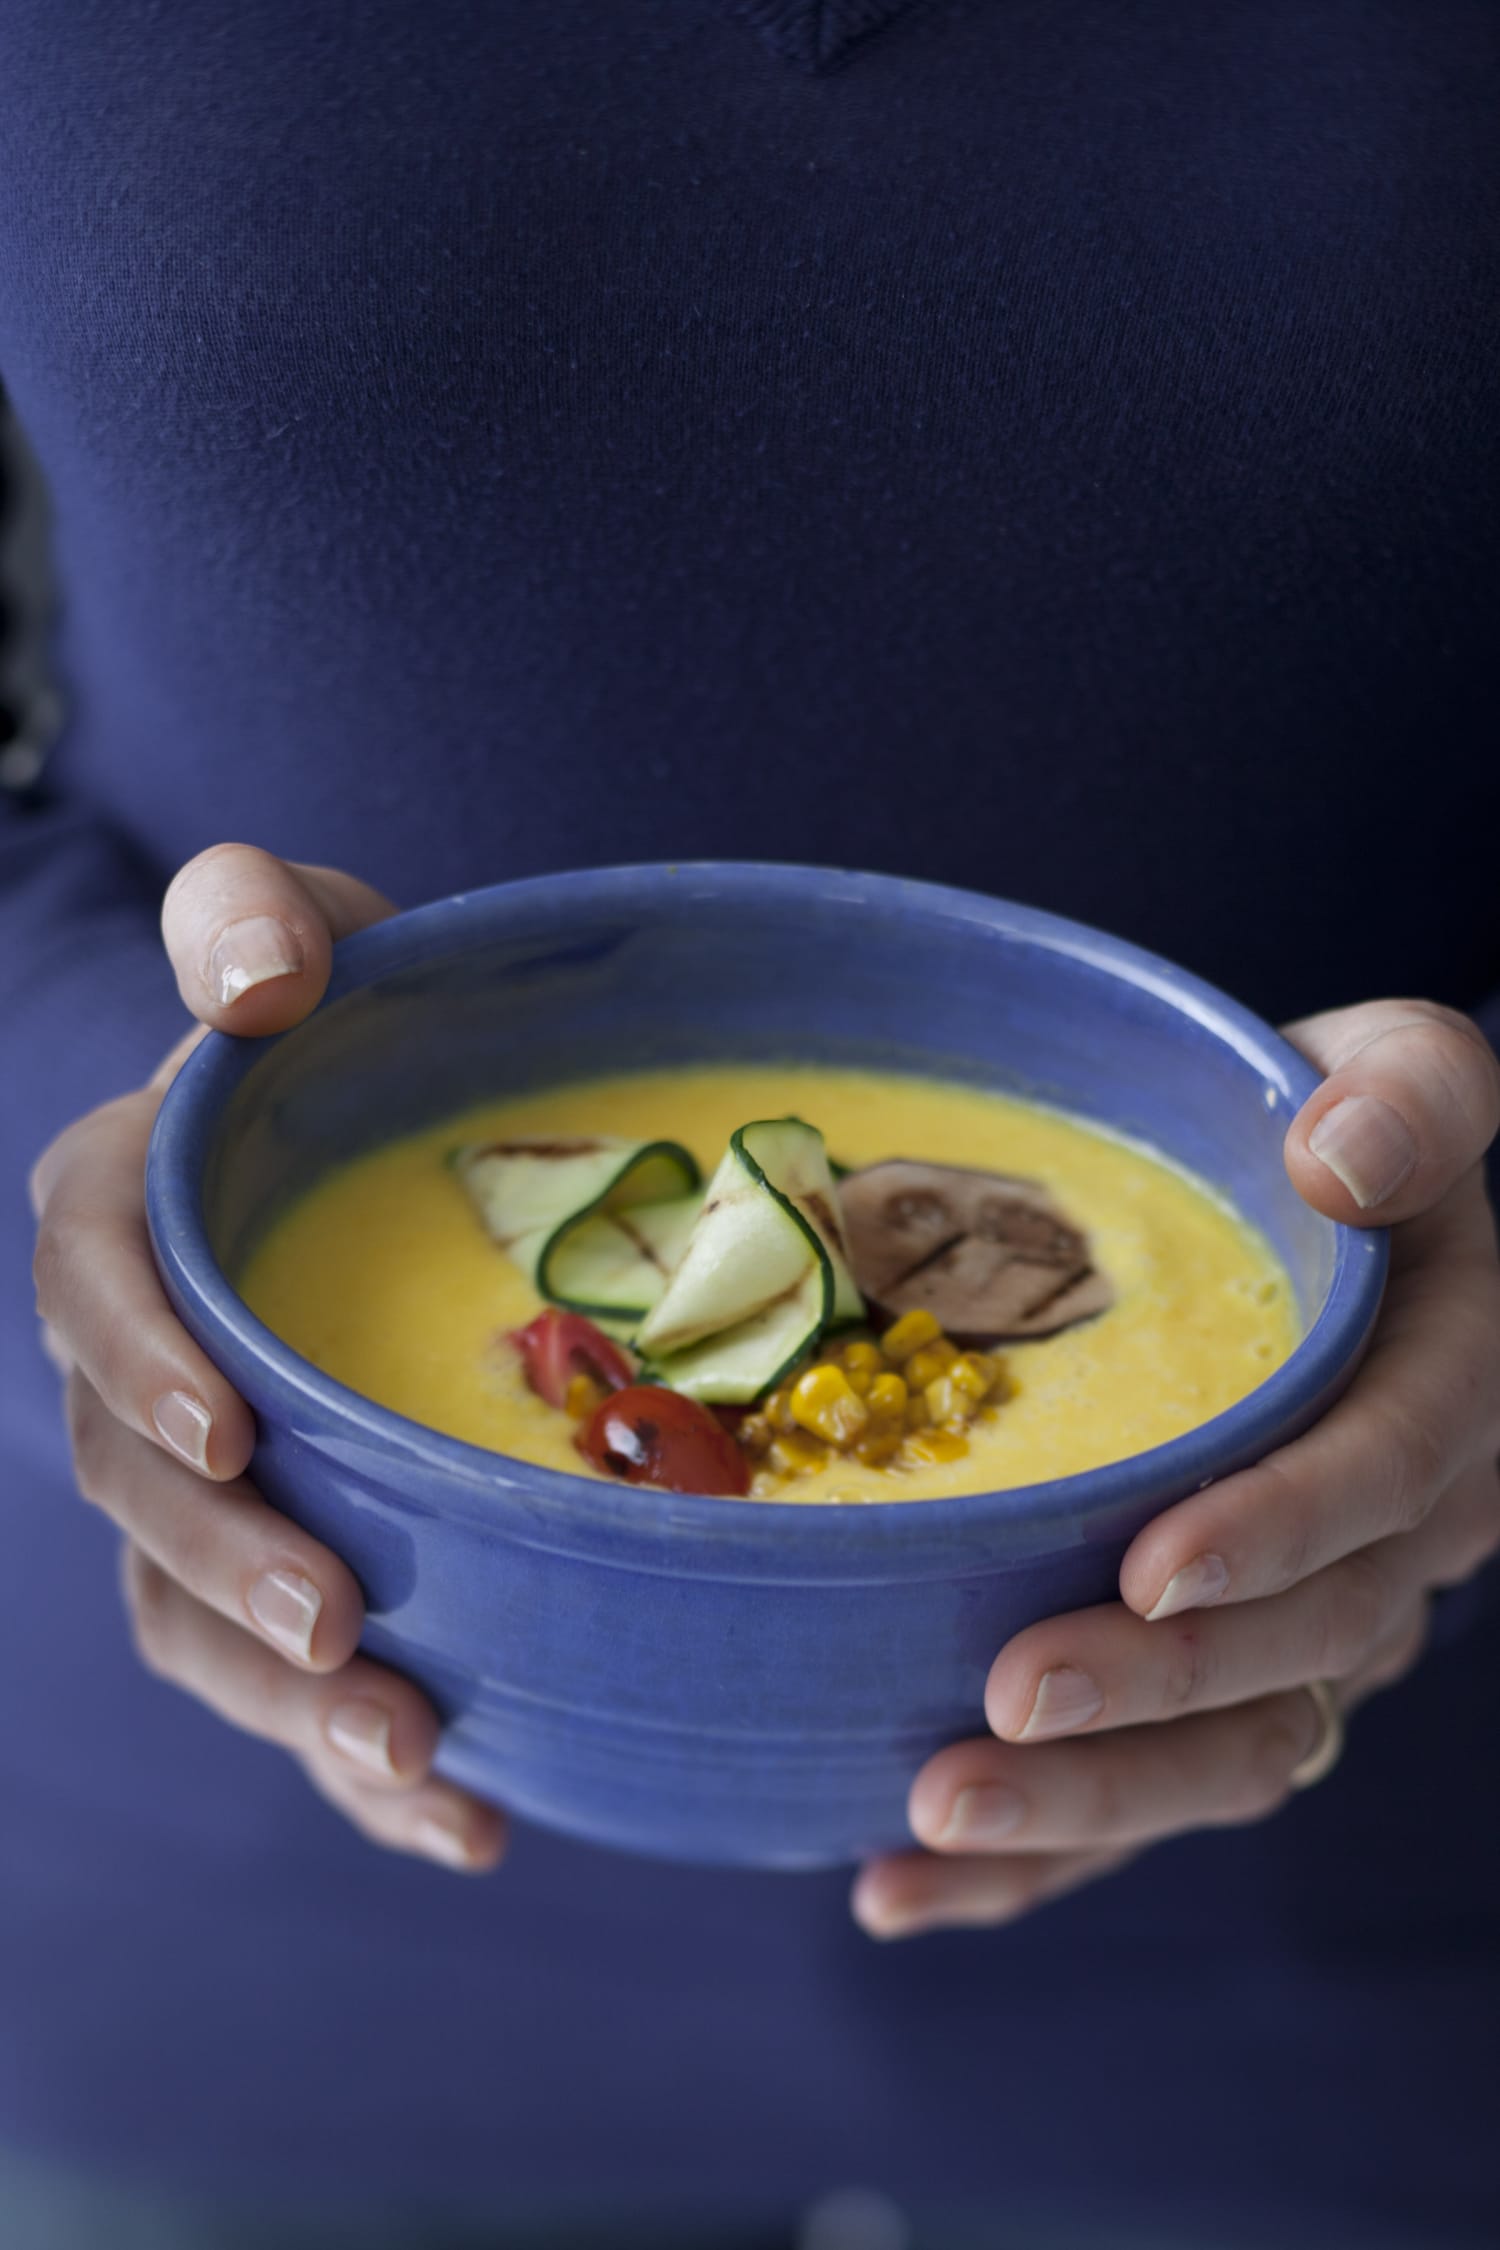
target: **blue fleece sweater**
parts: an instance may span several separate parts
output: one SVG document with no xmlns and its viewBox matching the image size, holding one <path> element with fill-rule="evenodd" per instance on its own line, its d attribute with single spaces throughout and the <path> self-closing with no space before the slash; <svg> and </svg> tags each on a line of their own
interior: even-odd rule
<svg viewBox="0 0 1500 2250">
<path fill-rule="evenodd" d="M 1138 0 L 322 0 L 11 0 L 0 14 L 0 368 L 56 495 L 71 723 L 36 802 L 0 807 L 0 1490 L 8 1565 L 0 1574 L 0 2138 L 181 2178 L 464 2194 L 499 2210 L 703 2198 L 774 2207 L 851 2177 L 903 2196 L 1329 2244 L 1500 2238 L 1494 2147 L 1500 1838 L 1492 1776 L 1497 1644 L 1481 1624 L 1364 1714 L 1335 1779 L 1265 1827 L 1183 1840 L 1019 1928 L 876 1950 L 846 1920 L 845 1884 L 643 1866 L 528 1834 L 493 1885 L 465 1886 L 363 1847 L 308 1792 L 295 1767 L 144 1676 L 126 1646 L 108 1529 L 73 1500 L 52 1382 L 31 1335 L 23 1168 L 69 1115 L 141 1078 L 180 1026 L 154 918 L 174 866 L 226 836 L 355 869 L 407 902 L 509 875 L 630 858 L 739 855 L 859 864 L 996 890 L 1109 926 L 1177 957 L 1275 1018 L 1395 991 L 1483 1009 L 1500 981 L 1495 855 L 1497 12 L 1483 0 Z"/>
</svg>

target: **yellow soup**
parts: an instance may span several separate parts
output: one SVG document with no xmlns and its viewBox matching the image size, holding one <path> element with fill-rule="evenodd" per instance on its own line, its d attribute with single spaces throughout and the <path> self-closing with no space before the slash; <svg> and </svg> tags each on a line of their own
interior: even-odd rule
<svg viewBox="0 0 1500 2250">
<path fill-rule="evenodd" d="M 1041 1179 L 1092 1238 L 1093 1257 L 1114 1283 L 1116 1303 L 1102 1316 L 1045 1339 L 1002 1345 L 1012 1394 L 971 1430 L 963 1458 L 897 1474 L 834 1456 L 826 1470 L 776 1488 L 774 1498 L 797 1502 L 908 1499 L 1004 1488 L 1076 1473 L 1165 1442 L 1232 1405 L 1288 1358 L 1300 1335 L 1290 1283 L 1266 1242 L 1206 1187 L 1139 1148 L 1043 1108 L 940 1082 L 789 1066 L 684 1069 L 594 1081 L 483 1107 L 385 1147 L 333 1173 L 275 1224 L 240 1281 L 248 1305 L 286 1342 L 333 1377 L 385 1406 L 455 1437 L 573 1474 L 587 1473 L 573 1444 L 573 1423 L 528 1391 L 504 1333 L 530 1320 L 540 1302 L 527 1280 L 490 1241 L 443 1157 L 456 1144 L 541 1135 L 669 1136 L 688 1144 L 709 1174 L 737 1125 L 794 1111 L 821 1128 L 831 1153 L 851 1167 L 901 1155 Z"/>
</svg>

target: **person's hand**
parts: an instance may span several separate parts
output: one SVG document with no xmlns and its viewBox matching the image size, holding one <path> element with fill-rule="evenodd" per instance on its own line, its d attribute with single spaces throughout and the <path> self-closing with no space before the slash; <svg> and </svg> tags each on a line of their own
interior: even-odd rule
<svg viewBox="0 0 1500 2250">
<path fill-rule="evenodd" d="M 123 1580 L 136 1646 L 148 1669 L 189 1692 L 233 1725 L 282 1745 L 298 1758 L 315 1787 L 372 1841 L 468 1871 L 493 1867 L 503 1851 L 505 1828 L 496 1812 L 428 1773 L 440 1726 L 428 1702 L 408 1680 L 355 1654 L 364 1610 L 357 1580 L 334 1554 L 268 1507 L 244 1477 L 255 1435 L 249 1410 L 177 1322 L 161 1289 L 149 1248 L 144 1203 L 144 1155 L 164 1088 L 201 1032 L 192 1033 L 146 1087 L 77 1120 L 45 1151 L 32 1174 L 38 1307 L 49 1352 L 66 1374 L 67 1409 L 79 1490 L 124 1532 Z M 326 988 L 333 940 L 394 911 L 376 891 L 342 872 L 287 865 L 254 848 L 226 845 L 199 856 L 177 875 L 164 901 L 163 934 L 185 1004 L 202 1025 L 248 1036 L 280 1031 L 304 1018 Z"/>
<path fill-rule="evenodd" d="M 1258 1465 L 1169 1508 L 1135 1539 L 1120 1570 L 1121 1602 L 1046 1621 L 1018 1634 L 999 1655 L 988 1678 L 984 1714 L 993 1736 L 948 1747 L 922 1768 L 909 1797 L 910 1826 L 925 1850 L 870 1861 L 856 1878 L 852 1911 L 871 1936 L 896 1937 L 943 1925 L 1000 1923 L 1120 1865 L 1154 1842 L 1187 1829 L 1255 1821 L 1275 1811 L 1320 1747 L 1327 1718 L 1310 1684 L 1326 1683 L 1343 1713 L 1408 1671 L 1422 1649 L 1431 1592 L 1466 1580 L 1500 1544 L 1500 1265 L 1481 1161 L 1500 1124 L 1500 1068 L 1477 1026 L 1448 1010 L 1419 1002 L 1383 1002 L 1314 1017 L 1287 1034 L 1328 1076 L 1294 1121 L 1285 1144 L 1289 1177 L 1312 1207 L 1350 1225 L 1394 1225 L 1390 1285 L 1371 1346 L 1351 1387 L 1320 1424 Z"/>
</svg>

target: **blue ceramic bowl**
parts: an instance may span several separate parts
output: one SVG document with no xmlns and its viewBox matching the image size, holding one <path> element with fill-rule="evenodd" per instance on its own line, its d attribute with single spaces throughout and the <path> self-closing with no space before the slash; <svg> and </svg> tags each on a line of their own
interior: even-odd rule
<svg viewBox="0 0 1500 2250">
<path fill-rule="evenodd" d="M 166 1097 L 150 1152 L 147 1199 L 156 1256 L 180 1318 L 257 1412 L 256 1480 L 268 1499 L 346 1558 L 366 1589 L 368 1652 L 419 1680 L 446 1718 L 440 1770 L 524 1817 L 608 1845 L 691 1861 L 799 1869 L 849 1860 L 908 1839 L 903 1807 L 912 1776 L 938 1746 L 981 1730 L 985 1674 L 1005 1639 L 1042 1616 L 1111 1598 L 1127 1542 L 1163 1506 L 1259 1457 L 1323 1414 L 1351 1373 L 1379 1308 L 1385 1239 L 1323 1221 L 1290 1188 L 1280 1154 L 1286 1124 L 1316 1081 L 1307 1064 L 1247 1011 L 1162 960 L 1094 931 L 1010 903 L 891 879 L 786 867 L 712 864 L 592 871 L 501 886 L 406 913 L 339 946 L 327 999 L 307 1024 L 273 1041 L 205 1040 Z M 798 1059 L 952 1077 L 1053 1103 L 1144 1139 L 1221 1187 L 1274 1244 L 1295 1279 L 1307 1336 L 1290 1360 L 1239 1405 L 1173 1442 L 1091 1473 L 1000 1493 L 840 1510 L 686 1497 L 563 1475 L 471 1447 L 367 1402 L 295 1355 L 247 1311 L 231 1280 L 267 1223 L 332 1164 L 483 1098 L 610 1070 L 707 1059 Z"/>
</svg>

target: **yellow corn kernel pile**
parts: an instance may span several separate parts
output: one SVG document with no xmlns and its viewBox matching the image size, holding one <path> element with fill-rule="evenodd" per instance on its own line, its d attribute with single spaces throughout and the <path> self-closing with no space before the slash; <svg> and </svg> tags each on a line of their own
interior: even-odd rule
<svg viewBox="0 0 1500 2250">
<path fill-rule="evenodd" d="M 818 1359 L 776 1387 L 738 1429 L 739 1441 L 771 1476 L 791 1478 L 814 1474 L 836 1456 L 898 1471 L 960 1459 L 968 1451 L 968 1425 L 993 1411 L 1011 1392 L 1003 1361 L 987 1353 L 960 1351 L 929 1312 L 916 1310 L 901 1316 L 879 1341 L 863 1336 L 830 1345 Z"/>
</svg>

